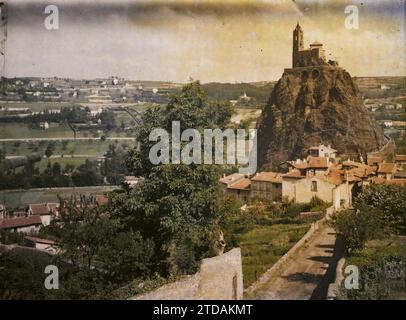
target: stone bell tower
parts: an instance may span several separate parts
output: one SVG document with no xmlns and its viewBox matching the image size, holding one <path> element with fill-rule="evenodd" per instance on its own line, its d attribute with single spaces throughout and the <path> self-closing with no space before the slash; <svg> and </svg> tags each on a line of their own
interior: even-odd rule
<svg viewBox="0 0 406 320">
<path fill-rule="evenodd" d="M 292 66 L 293 68 L 298 66 L 299 55 L 299 51 L 304 49 L 304 38 L 303 31 L 298 22 L 297 25 L 293 32 L 293 45 L 292 62 Z"/>
</svg>

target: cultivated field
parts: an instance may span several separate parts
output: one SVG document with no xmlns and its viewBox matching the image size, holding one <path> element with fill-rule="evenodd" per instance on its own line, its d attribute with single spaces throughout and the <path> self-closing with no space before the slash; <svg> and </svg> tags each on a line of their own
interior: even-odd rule
<svg viewBox="0 0 406 320">
<path fill-rule="evenodd" d="M 20 208 L 26 206 L 31 203 L 52 202 L 58 202 L 58 195 L 67 198 L 72 195 L 76 195 L 78 196 L 82 194 L 87 195 L 96 194 L 100 194 L 119 188 L 116 186 L 95 186 L 93 187 L 87 187 L 65 188 L 34 189 L 22 190 L 6 190 L 0 191 L 0 202 L 10 208 Z"/>
<path fill-rule="evenodd" d="M 30 124 L 22 123 L 0 123 L 0 139 L 13 139 L 36 138 L 74 138 L 73 132 L 66 123 L 59 124 L 57 123 L 51 123 L 49 129 L 36 129 L 31 128 Z"/>
</svg>

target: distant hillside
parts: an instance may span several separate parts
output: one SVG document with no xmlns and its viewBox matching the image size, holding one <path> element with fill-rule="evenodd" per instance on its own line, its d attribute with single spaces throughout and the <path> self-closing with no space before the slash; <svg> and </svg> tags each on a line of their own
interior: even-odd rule
<svg viewBox="0 0 406 320">
<path fill-rule="evenodd" d="M 392 77 L 389 76 L 385 77 L 355 77 L 353 78 L 356 82 L 360 91 L 365 92 L 371 90 L 381 89 L 381 86 L 386 86 L 388 90 L 389 88 L 396 89 L 406 89 L 406 77 Z"/>
<path fill-rule="evenodd" d="M 263 102 L 268 100 L 270 92 L 272 91 L 275 82 L 268 82 L 264 83 L 238 83 L 234 84 L 230 83 L 211 83 L 203 84 L 203 88 L 208 94 L 209 98 L 213 99 L 226 100 L 236 100 L 245 92 L 249 98 L 250 97 L 255 98 L 257 102 Z"/>
</svg>

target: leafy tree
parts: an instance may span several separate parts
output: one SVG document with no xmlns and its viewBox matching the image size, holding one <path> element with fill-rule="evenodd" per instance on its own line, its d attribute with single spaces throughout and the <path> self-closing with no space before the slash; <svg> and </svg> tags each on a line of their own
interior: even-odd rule
<svg viewBox="0 0 406 320">
<path fill-rule="evenodd" d="M 354 206 L 358 207 L 366 205 L 373 207 L 382 211 L 385 217 L 385 224 L 389 227 L 391 227 L 393 232 L 399 232 L 406 235 L 406 187 L 403 187 L 391 185 L 371 185 L 363 190 L 354 201 Z"/>
<path fill-rule="evenodd" d="M 144 277 L 149 274 L 151 259 L 153 251 L 153 243 L 149 240 L 144 240 L 138 231 L 125 230 L 119 220 L 110 217 L 106 212 L 106 206 L 93 206 L 89 199 L 83 198 L 78 208 L 76 200 L 61 204 L 59 221 L 52 224 L 47 233 L 57 238 L 61 251 L 60 258 L 71 261 L 72 265 L 89 273 L 103 283 L 110 282 L 121 284 L 138 277 Z"/>
<path fill-rule="evenodd" d="M 353 210 L 348 210 L 338 213 L 334 218 L 334 226 L 338 233 L 342 236 L 345 248 L 346 248 L 347 252 L 358 249 L 362 249 L 367 241 L 373 239 L 382 237 L 386 234 L 383 223 L 385 218 L 382 212 L 378 209 L 368 206 L 364 206 Z"/>
<path fill-rule="evenodd" d="M 57 176 L 61 175 L 61 165 L 57 162 L 55 162 L 52 166 L 52 174 L 53 176 Z"/>
<path fill-rule="evenodd" d="M 46 149 L 45 152 L 46 157 L 49 158 L 52 156 L 54 149 L 54 145 L 50 143 L 50 145 L 49 143 Z"/>
<path fill-rule="evenodd" d="M 86 160 L 84 164 L 79 166 L 72 174 L 72 181 L 74 182 L 75 186 L 85 186 L 98 185 L 102 183 L 103 182 L 103 178 L 99 172 L 99 170 L 95 161 L 91 161 L 87 159 Z"/>
<path fill-rule="evenodd" d="M 333 224 L 335 228 L 343 237 L 347 251 L 363 248 L 368 240 L 380 238 L 391 233 L 404 233 L 406 229 L 406 221 L 405 217 L 406 213 L 406 188 L 397 186 L 379 185 L 372 185 L 363 189 L 361 193 L 354 199 L 354 210 L 349 210 L 337 213 L 334 218 Z"/>
<path fill-rule="evenodd" d="M 152 238 L 155 244 L 155 251 L 154 255 L 156 270 L 164 275 L 170 273 L 190 273 L 195 271 L 198 261 L 202 258 L 212 254 L 220 233 L 219 221 L 220 217 L 219 202 L 217 186 L 219 175 L 219 167 L 215 165 L 188 165 L 180 164 L 152 165 L 149 159 L 149 151 L 153 144 L 149 139 L 150 132 L 156 128 L 162 128 L 170 131 L 172 127 L 172 121 L 179 121 L 181 129 L 192 128 L 199 130 L 207 128 L 222 128 L 226 126 L 230 119 L 233 109 L 227 104 L 208 101 L 205 93 L 198 82 L 194 82 L 185 86 L 179 95 L 173 97 L 165 109 L 152 108 L 146 111 L 142 118 L 142 124 L 137 129 L 136 135 L 141 148 L 131 150 L 126 161 L 129 172 L 135 175 L 142 176 L 146 179 L 136 188 L 115 194 L 112 198 L 112 215 L 119 218 L 125 225 L 139 231 L 144 238 Z"/>
</svg>

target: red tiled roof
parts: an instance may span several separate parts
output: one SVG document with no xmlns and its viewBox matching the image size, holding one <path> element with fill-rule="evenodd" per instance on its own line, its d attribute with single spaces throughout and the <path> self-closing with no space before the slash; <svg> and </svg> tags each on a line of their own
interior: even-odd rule
<svg viewBox="0 0 406 320">
<path fill-rule="evenodd" d="M 95 202 L 99 205 L 103 205 L 108 203 L 108 197 L 107 197 L 103 195 L 96 195 L 95 198 Z"/>
<path fill-rule="evenodd" d="M 286 162 L 295 168 L 298 169 L 305 169 L 309 166 L 308 165 L 306 162 L 302 161 L 298 162 L 296 161 L 288 161 Z"/>
<path fill-rule="evenodd" d="M 328 168 L 328 159 L 324 157 L 309 157 L 308 164 L 308 168 Z"/>
<path fill-rule="evenodd" d="M 301 175 L 299 171 L 291 171 L 287 173 L 282 175 L 282 177 L 295 178 L 303 178 L 305 177 Z"/>
<path fill-rule="evenodd" d="M 406 161 L 406 155 L 396 155 L 395 157 L 395 161 Z"/>
<path fill-rule="evenodd" d="M 227 184 L 235 180 L 236 180 L 240 179 L 244 177 L 244 175 L 239 173 L 234 173 L 227 176 L 221 178 L 220 181 L 222 183 Z"/>
<path fill-rule="evenodd" d="M 369 165 L 381 162 L 382 161 L 382 157 L 380 156 L 368 156 L 367 161 L 368 165 Z"/>
<path fill-rule="evenodd" d="M 338 171 L 332 171 L 334 172 L 330 172 L 326 177 L 328 181 L 336 185 L 339 185 L 343 183 L 344 179 L 343 175 Z"/>
<path fill-rule="evenodd" d="M 393 173 L 395 171 L 396 167 L 395 168 L 395 163 L 381 163 L 380 165 L 379 163 L 378 173 Z"/>
<path fill-rule="evenodd" d="M 55 244 L 55 241 L 49 239 L 37 238 L 39 237 L 26 236 L 25 239 L 32 241 L 37 243 L 50 244 L 50 245 Z"/>
<path fill-rule="evenodd" d="M 59 205 L 58 203 L 48 203 L 47 206 L 48 207 L 50 211 L 55 213 L 58 209 Z"/>
<path fill-rule="evenodd" d="M 406 185 L 406 179 L 387 179 L 379 177 L 375 177 L 371 179 L 371 182 L 374 184 L 393 185 L 404 186 Z"/>
<path fill-rule="evenodd" d="M 138 181 L 139 179 L 139 177 L 133 176 L 125 176 L 125 181 Z"/>
<path fill-rule="evenodd" d="M 251 179 L 251 181 L 259 181 L 277 183 L 282 183 L 282 178 L 280 174 L 281 173 L 271 172 L 260 172 Z"/>
<path fill-rule="evenodd" d="M 8 229 L 22 227 L 34 225 L 38 225 L 42 224 L 40 215 L 34 215 L 27 217 L 9 218 L 0 220 L 0 229 Z"/>
<path fill-rule="evenodd" d="M 32 212 L 32 214 L 37 215 L 48 214 L 50 213 L 50 209 L 45 205 L 47 204 L 30 204 L 29 206 Z"/>
<path fill-rule="evenodd" d="M 343 166 L 346 166 L 361 167 L 365 165 L 362 163 L 350 160 L 345 161 L 343 162 Z"/>
<path fill-rule="evenodd" d="M 347 171 L 348 173 L 361 178 L 367 177 L 372 174 L 373 174 L 375 170 L 373 167 L 368 166 L 364 165 L 366 166 L 354 168 Z"/>
<path fill-rule="evenodd" d="M 249 190 L 250 188 L 251 183 L 250 179 L 244 178 L 229 186 L 227 187 L 230 189 L 245 190 Z"/>
</svg>

